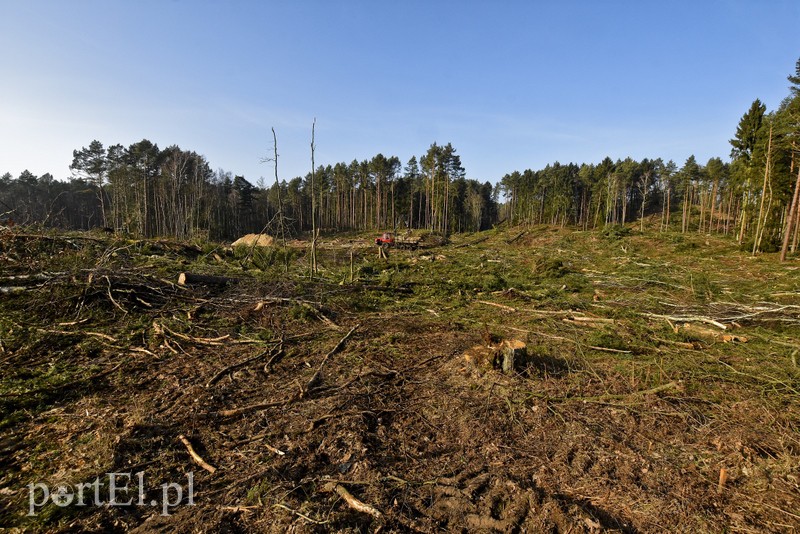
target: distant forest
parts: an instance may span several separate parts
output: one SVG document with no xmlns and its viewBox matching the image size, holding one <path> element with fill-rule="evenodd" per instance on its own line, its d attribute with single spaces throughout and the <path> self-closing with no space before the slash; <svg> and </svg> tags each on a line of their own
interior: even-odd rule
<svg viewBox="0 0 800 534">
<path fill-rule="evenodd" d="M 777 109 L 767 113 L 766 106 L 756 99 L 742 117 L 731 142 L 730 163 L 715 156 L 702 165 L 692 155 L 681 165 L 660 158 L 561 164 L 557 162 L 538 170 L 514 171 L 502 177 L 496 185 L 468 178 L 454 146 L 433 144 L 419 158 L 413 156 L 404 166 L 397 157 L 379 154 L 369 160 L 315 167 L 313 173 L 289 180 L 260 181 L 257 185 L 221 169 L 214 171 L 202 155 L 173 146 L 162 149 L 145 139 L 127 147 L 117 144 L 106 147 L 98 140 L 73 152 L 72 177 L 67 183 L 25 171 L 15 178 L 9 172 L 0 177 L 0 221 L 73 229 L 110 228 L 134 236 L 229 240 L 246 233 L 275 230 L 279 220 L 290 235 L 299 235 L 315 226 L 325 231 L 346 231 L 424 229 L 443 233 L 480 231 L 504 221 L 514 225 L 548 224 L 586 229 L 636 222 L 654 216 L 661 230 L 728 234 L 753 251 L 798 250 L 800 167 L 800 59 L 786 97 Z"/>
</svg>

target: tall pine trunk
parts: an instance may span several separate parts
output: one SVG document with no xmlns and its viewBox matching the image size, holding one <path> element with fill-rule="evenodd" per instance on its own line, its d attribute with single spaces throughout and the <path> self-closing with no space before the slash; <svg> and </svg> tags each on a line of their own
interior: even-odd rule
<svg viewBox="0 0 800 534">
<path fill-rule="evenodd" d="M 772 131 L 772 125 L 770 128 L 767 154 L 765 164 L 765 170 L 761 196 L 758 216 L 755 237 L 752 251 L 752 255 L 754 255 L 760 250 L 760 246 L 766 221 L 763 220 L 764 216 L 764 207 L 765 203 L 770 170 Z"/>
<path fill-rule="evenodd" d="M 800 197 L 800 168 L 798 168 L 798 172 L 790 209 L 786 221 L 780 257 L 780 261 L 784 263 L 789 248 L 789 244 L 792 237 L 792 230 L 794 225 L 796 231 L 796 226 L 795 221 L 798 217 L 798 200 Z"/>
</svg>

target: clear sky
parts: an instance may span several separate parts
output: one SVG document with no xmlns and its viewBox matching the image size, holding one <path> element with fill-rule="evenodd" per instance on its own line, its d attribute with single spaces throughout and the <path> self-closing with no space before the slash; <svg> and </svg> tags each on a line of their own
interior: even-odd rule
<svg viewBox="0 0 800 534">
<path fill-rule="evenodd" d="M 317 165 L 395 154 L 405 164 L 412 155 L 421 156 L 433 142 L 454 144 L 470 178 L 495 182 L 509 171 L 541 168 L 552 162 L 599 162 L 604 156 L 674 159 L 680 166 L 691 153 L 702 163 L 717 155 L 727 160 L 738 120 L 757 97 L 772 111 L 788 93 L 786 76 L 793 73 L 800 51 L 800 1 L 649 1 L 508 1 L 326 0 L 322 1 L 56 0 L 0 0 L 0 172 L 45 174 L 67 179 L 73 151 L 97 139 L 105 145 L 128 144 L 147 138 L 163 149 L 172 144 L 204 154 L 213 168 L 241 174 L 255 184 L 262 175 L 271 184 L 274 169 L 260 160 L 272 152 L 271 126 L 277 130 L 280 178 L 286 180 L 309 172 L 311 123 L 316 118 Z"/>
</svg>

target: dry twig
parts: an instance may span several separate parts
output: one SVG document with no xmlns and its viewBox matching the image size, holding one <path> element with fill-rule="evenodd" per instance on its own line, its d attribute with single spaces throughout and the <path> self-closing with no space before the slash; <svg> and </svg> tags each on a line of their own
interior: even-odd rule
<svg viewBox="0 0 800 534">
<path fill-rule="evenodd" d="M 368 514 L 372 516 L 376 519 L 382 519 L 383 515 L 381 512 L 372 506 L 361 501 L 355 497 L 343 486 L 337 483 L 330 483 L 325 489 L 336 493 L 347 503 L 349 507 L 359 512 Z"/>
<path fill-rule="evenodd" d="M 226 374 L 236 369 L 244 366 L 250 363 L 270 354 L 273 354 L 270 362 L 278 355 L 283 352 L 282 342 L 278 347 L 264 351 L 254 356 L 227 366 L 218 372 L 207 382 L 205 387 L 207 388 L 215 383 Z"/>
<path fill-rule="evenodd" d="M 213 474 L 215 473 L 217 469 L 208 463 L 196 452 L 191 444 L 185 436 L 182 434 L 177 437 L 185 446 L 190 455 L 194 460 L 197 464 L 210 473 Z"/>
<path fill-rule="evenodd" d="M 302 396 L 307 395 L 309 391 L 316 387 L 321 380 L 321 374 L 323 369 L 329 358 L 341 350 L 344 345 L 349 338 L 360 326 L 360 324 L 356 324 L 336 345 L 331 351 L 326 354 L 315 373 L 308 382 L 303 390 Z"/>
<path fill-rule="evenodd" d="M 477 302 L 483 304 L 493 306 L 501 309 L 508 312 L 516 312 L 517 310 L 513 307 L 488 301 L 481 300 L 477 300 Z"/>
<path fill-rule="evenodd" d="M 234 409 L 221 410 L 216 414 L 222 417 L 232 417 L 266 409 L 271 407 L 282 406 L 290 403 L 296 399 L 293 398 L 281 401 L 264 403 L 258 403 Z"/>
</svg>

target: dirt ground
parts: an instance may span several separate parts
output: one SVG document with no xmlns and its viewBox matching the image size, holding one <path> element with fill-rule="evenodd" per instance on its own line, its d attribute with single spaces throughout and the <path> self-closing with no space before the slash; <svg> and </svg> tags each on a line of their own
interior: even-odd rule
<svg viewBox="0 0 800 534">
<path fill-rule="evenodd" d="M 320 274 L 310 279 L 305 255 L 276 248 L 244 261 L 221 248 L 72 235 L 4 235 L 0 252 L 0 525 L 13 531 L 86 532 L 793 532 L 800 530 L 800 368 L 800 264 L 796 258 L 781 267 L 770 254 L 751 259 L 727 239 L 700 236 L 612 235 L 538 228 L 460 236 L 445 245 L 414 251 L 391 251 L 384 261 L 370 248 L 339 237 L 322 251 Z M 96 502 L 66 505 L 42 494 L 107 479 L 110 472 L 137 488 L 116 495 L 129 506 L 108 504 L 107 483 Z M 464 355 L 505 339 L 522 340 L 528 353 L 511 373 Z M 219 277 L 217 281 L 180 286 L 174 282 L 183 270 Z"/>
</svg>

